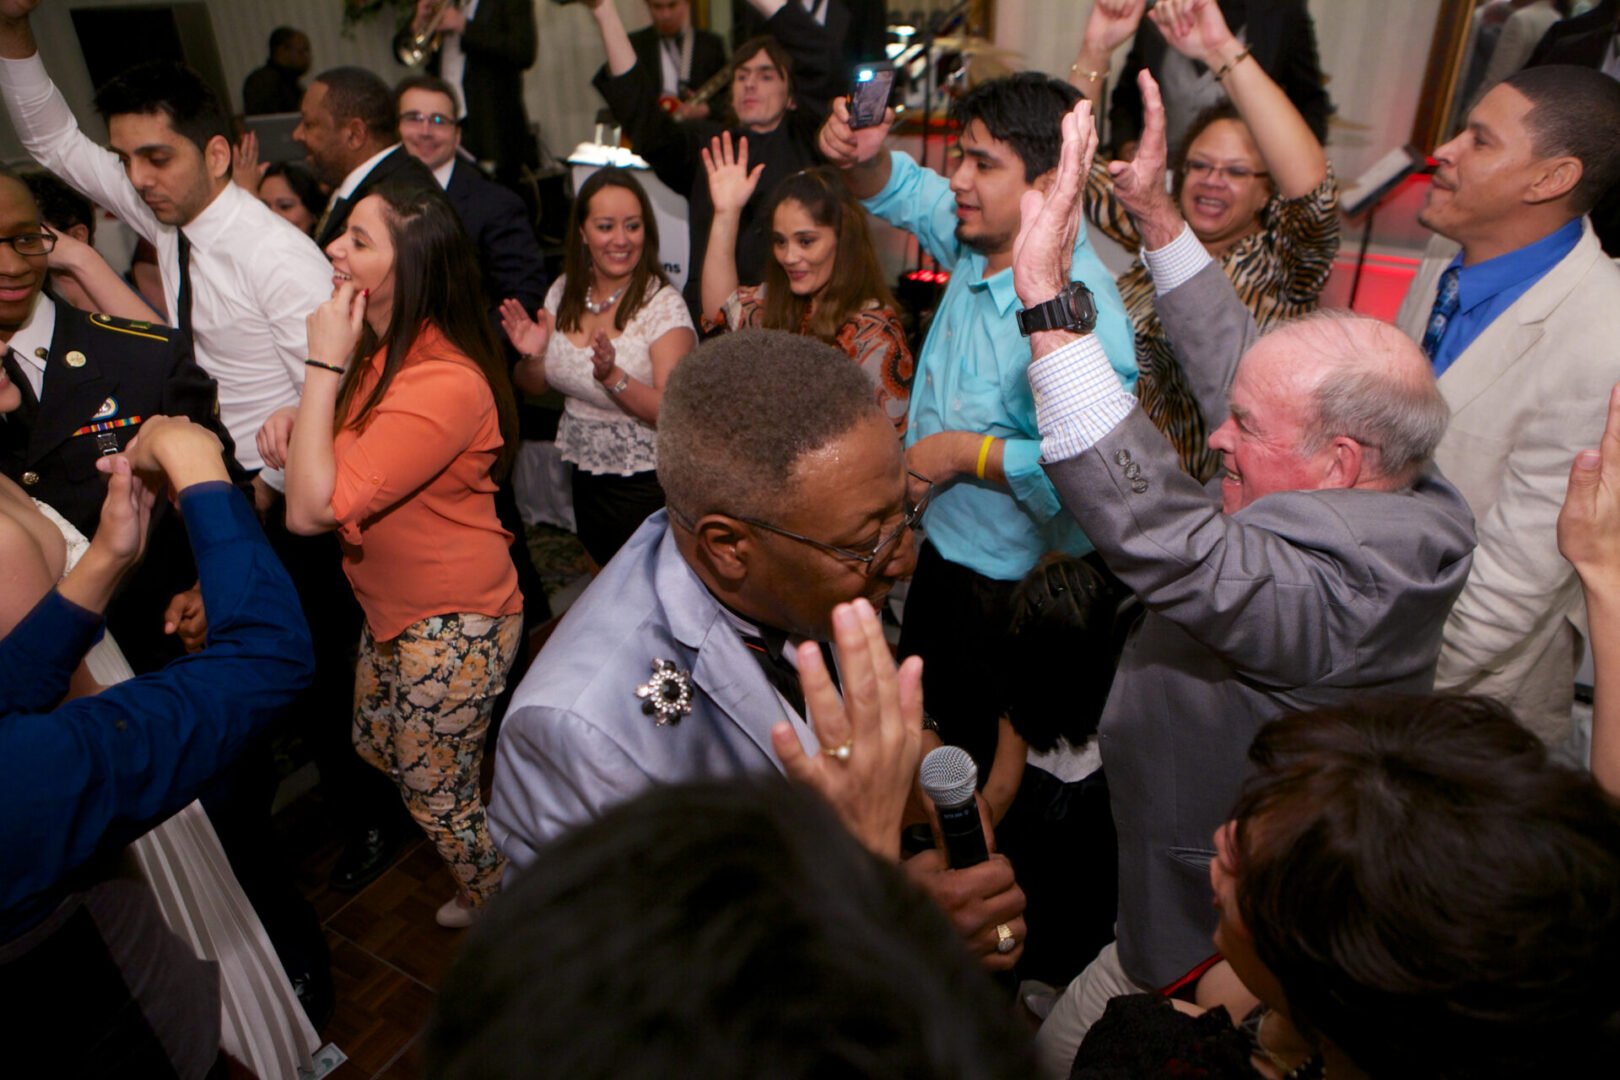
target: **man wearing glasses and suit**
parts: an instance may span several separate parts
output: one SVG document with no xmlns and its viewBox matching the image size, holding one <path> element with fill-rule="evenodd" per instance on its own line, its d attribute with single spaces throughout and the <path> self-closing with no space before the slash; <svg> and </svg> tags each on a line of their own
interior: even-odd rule
<svg viewBox="0 0 1620 1080">
<path fill-rule="evenodd" d="M 784 771 L 771 732 L 785 720 L 805 751 L 847 760 L 848 747 L 822 747 L 808 724 L 796 664 L 799 643 L 830 640 L 833 607 L 863 597 L 879 608 L 894 584 L 912 573 L 917 555 L 913 531 L 932 490 L 928 479 L 907 472 L 902 450 L 866 376 L 837 350 L 812 338 L 775 331 L 742 331 L 711 340 L 680 362 L 664 390 L 659 416 L 658 474 L 668 500 L 613 558 L 569 612 L 516 691 L 500 735 L 489 819 L 494 839 L 517 868 L 532 862 L 547 842 L 652 786 Z M 1003 856 L 964 870 L 945 870 L 939 854 L 929 851 L 905 863 L 917 883 L 940 899 L 987 967 L 1010 967 L 1018 952 L 1001 944 L 998 924 L 1021 942 L 1023 897 Z"/>
</svg>

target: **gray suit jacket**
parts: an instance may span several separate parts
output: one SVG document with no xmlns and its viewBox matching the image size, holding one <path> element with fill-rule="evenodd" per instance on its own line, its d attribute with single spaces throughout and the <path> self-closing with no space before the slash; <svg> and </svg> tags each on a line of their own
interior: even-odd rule
<svg viewBox="0 0 1620 1080">
<path fill-rule="evenodd" d="M 664 510 L 645 522 L 569 610 L 516 691 L 500 731 L 489 820 L 495 841 L 516 867 L 527 865 L 544 842 L 655 785 L 781 770 L 769 738 L 772 726 L 788 716 L 785 707 L 732 623 L 677 550 Z M 651 678 L 654 659 L 668 659 L 689 676 L 694 692 L 691 714 L 669 726 L 657 726 L 634 692 Z M 820 748 L 806 724 L 795 722 L 803 743 L 812 754 Z"/>
<path fill-rule="evenodd" d="M 1411 490 L 1395 493 L 1350 490 L 1299 491 L 1270 494 L 1231 516 L 1222 514 L 1218 497 L 1181 471 L 1173 447 L 1138 408 L 1099 443 L 1079 456 L 1045 465 L 1062 498 L 1109 565 L 1149 610 L 1126 646 L 1100 725 L 1101 750 L 1119 836 L 1119 956 L 1127 974 L 1142 985 L 1163 986 L 1212 953 L 1215 921 L 1208 876 L 1213 831 L 1227 819 L 1249 769 L 1246 752 L 1259 726 L 1283 712 L 1343 702 L 1368 691 L 1425 692 L 1431 688 L 1445 615 L 1466 580 L 1474 541 L 1471 516 L 1461 496 L 1432 469 Z M 1226 415 L 1225 391 L 1239 359 L 1258 335 L 1251 317 L 1216 262 L 1157 301 L 1157 309 L 1213 427 Z"/>
</svg>

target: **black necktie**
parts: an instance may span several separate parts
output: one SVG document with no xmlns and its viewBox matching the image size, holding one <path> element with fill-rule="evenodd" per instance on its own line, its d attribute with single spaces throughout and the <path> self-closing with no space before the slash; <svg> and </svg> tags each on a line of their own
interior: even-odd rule
<svg viewBox="0 0 1620 1080">
<path fill-rule="evenodd" d="M 190 267 L 191 243 L 182 230 L 178 232 L 179 241 L 178 254 L 179 262 L 179 283 L 177 299 L 176 326 L 184 337 L 195 346 L 192 334 L 192 289 Z"/>
<path fill-rule="evenodd" d="M 788 641 L 786 633 L 767 627 L 761 627 L 759 637 L 743 635 L 743 641 L 759 662 L 769 682 L 790 704 L 797 718 L 807 719 L 806 706 L 797 668 L 786 658 L 784 651 Z M 830 646 L 823 641 L 820 646 L 827 669 L 835 687 L 839 686 Z"/>
<path fill-rule="evenodd" d="M 18 388 L 21 398 L 21 406 L 17 411 L 21 421 L 30 424 L 36 412 L 38 403 L 31 384 L 25 374 L 14 350 L 8 347 L 0 360 L 6 375 Z"/>
</svg>

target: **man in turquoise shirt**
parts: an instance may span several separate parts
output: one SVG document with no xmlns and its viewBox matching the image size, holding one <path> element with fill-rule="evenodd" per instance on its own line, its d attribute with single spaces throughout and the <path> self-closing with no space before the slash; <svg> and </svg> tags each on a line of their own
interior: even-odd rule
<svg viewBox="0 0 1620 1080">
<path fill-rule="evenodd" d="M 949 180 L 882 146 L 890 124 L 851 131 L 846 104 L 839 100 L 820 134 L 820 148 L 872 214 L 914 234 L 921 245 L 951 277 L 917 362 L 906 438 L 908 467 L 933 481 L 937 490 L 924 521 L 927 538 L 907 600 L 901 652 L 925 657 L 925 699 L 946 740 L 964 746 L 986 766 L 1006 699 L 1000 683 L 1013 590 L 1046 552 L 1083 556 L 1093 550 L 1039 467 L 1039 438 L 1027 373 L 1031 349 L 1017 327 L 1011 263 L 1023 195 L 1046 189 L 1056 171 L 1062 118 L 1079 96 L 1068 84 L 1037 73 L 1024 73 L 978 86 L 953 104 L 950 117 L 961 133 L 953 151 L 960 162 Z M 1083 229 L 1076 240 L 1071 275 L 1091 289 L 1098 312 L 1096 333 L 1125 388 L 1136 382 L 1133 333 L 1111 275 L 1098 260 Z"/>
</svg>

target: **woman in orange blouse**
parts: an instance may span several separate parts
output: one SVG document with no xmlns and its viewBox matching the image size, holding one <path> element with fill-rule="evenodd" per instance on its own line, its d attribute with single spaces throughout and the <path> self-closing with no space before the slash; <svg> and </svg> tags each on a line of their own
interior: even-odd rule
<svg viewBox="0 0 1620 1080">
<path fill-rule="evenodd" d="M 393 777 L 410 812 L 458 879 L 459 892 L 437 912 L 441 926 L 466 926 L 498 887 L 505 862 L 491 840 L 478 788 L 485 733 L 520 641 L 522 598 L 494 502 L 496 480 L 518 446 L 515 401 L 479 290 L 476 258 L 449 203 L 438 191 L 385 188 L 356 204 L 345 232 L 326 249 L 334 267 L 334 296 L 307 319 L 310 359 L 303 396 L 294 418 L 285 409 L 266 424 L 259 443 L 273 466 L 285 455 L 287 525 L 297 533 L 339 532 L 346 572 L 367 618 L 359 647 L 354 742 L 362 758 Z"/>
<path fill-rule="evenodd" d="M 739 285 L 735 253 L 742 209 L 754 191 L 764 165 L 748 170 L 747 138 L 741 139 L 734 153 L 729 133 L 715 138 L 701 154 L 708 173 L 714 212 L 701 278 L 704 329 L 770 328 L 814 336 L 843 350 L 874 379 L 877 399 L 900 433 L 904 434 L 915 364 L 865 224 L 865 212 L 850 194 L 837 170 L 827 166 L 803 170 L 784 179 L 775 189 L 769 214 L 773 257 L 767 264 L 763 286 Z"/>
</svg>

